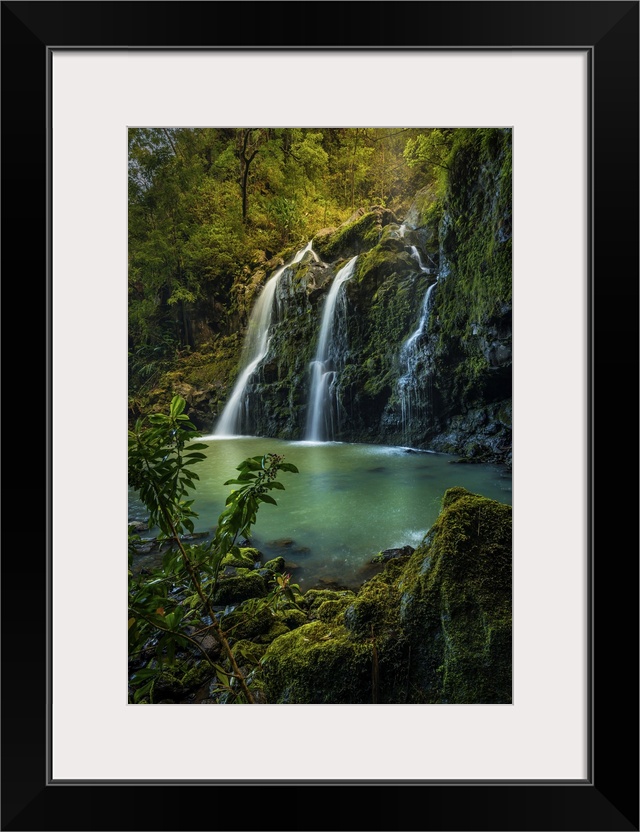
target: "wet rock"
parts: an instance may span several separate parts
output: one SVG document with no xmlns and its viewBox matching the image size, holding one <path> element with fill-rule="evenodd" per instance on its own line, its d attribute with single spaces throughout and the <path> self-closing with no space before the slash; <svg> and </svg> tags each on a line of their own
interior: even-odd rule
<svg viewBox="0 0 640 832">
<path fill-rule="evenodd" d="M 150 541 L 138 544 L 135 544 L 136 552 L 139 554 L 148 554 L 152 552 L 156 546 L 155 541 Z"/>
<path fill-rule="evenodd" d="M 396 558 L 407 557 L 413 553 L 415 549 L 409 545 L 406 546 L 384 550 L 379 553 L 372 558 L 371 563 L 385 563 Z"/>
<path fill-rule="evenodd" d="M 311 550 L 309 547 L 301 546 L 296 546 L 290 551 L 298 557 L 303 557 L 307 556 L 311 554 Z"/>
<path fill-rule="evenodd" d="M 291 538 L 286 538 L 286 537 L 270 541 L 267 545 L 272 548 L 283 548 L 292 546 L 295 541 Z"/>
</svg>

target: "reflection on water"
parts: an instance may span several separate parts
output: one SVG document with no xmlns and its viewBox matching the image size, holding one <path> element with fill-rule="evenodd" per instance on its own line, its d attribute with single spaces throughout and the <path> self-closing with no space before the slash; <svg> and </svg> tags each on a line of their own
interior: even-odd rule
<svg viewBox="0 0 640 832">
<path fill-rule="evenodd" d="M 356 586 L 367 576 L 366 567 L 372 556 L 383 549 L 419 544 L 438 514 L 443 493 L 448 487 L 459 486 L 505 503 L 511 504 L 511 476 L 501 466 L 451 463 L 456 457 L 431 453 L 410 453 L 401 448 L 358 444 L 295 442 L 253 437 L 206 437 L 197 441 L 208 443 L 207 459 L 195 467 L 200 477 L 193 507 L 199 514 L 195 527 L 196 531 L 208 531 L 214 526 L 232 487 L 222 484 L 236 475 L 236 467 L 244 458 L 272 452 L 284 454 L 285 460 L 298 466 L 299 474 L 281 473 L 279 478 L 286 490 L 272 493 L 279 505 L 261 504 L 252 543 L 268 557 L 281 553 L 294 570 L 294 577 L 303 590 L 324 581 Z M 144 516 L 144 510 L 130 492 L 130 517 Z"/>
</svg>

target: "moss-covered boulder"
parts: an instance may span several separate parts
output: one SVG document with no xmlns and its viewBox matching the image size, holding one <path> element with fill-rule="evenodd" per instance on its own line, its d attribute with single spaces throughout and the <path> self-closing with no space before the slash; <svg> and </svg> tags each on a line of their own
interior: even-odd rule
<svg viewBox="0 0 640 832">
<path fill-rule="evenodd" d="M 420 691 L 417 701 L 461 703 L 511 703 L 512 656 L 511 651 L 512 617 L 512 538 L 511 507 L 456 487 L 445 492 L 442 512 L 428 534 L 427 542 L 416 551 L 403 570 L 397 585 L 400 595 L 399 622 L 412 646 L 412 684 L 415 691 Z"/>
<path fill-rule="evenodd" d="M 294 629 L 308 622 L 307 616 L 301 609 L 291 608 L 289 609 L 277 610 L 276 617 L 281 621 L 290 629 Z"/>
<path fill-rule="evenodd" d="M 255 571 L 238 570 L 235 576 L 224 577 L 219 580 L 217 589 L 213 597 L 213 603 L 217 605 L 223 605 L 236 604 L 251 598 L 257 598 L 264 597 L 267 593 L 267 586 L 264 579 Z"/>
<path fill-rule="evenodd" d="M 311 616 L 326 602 L 330 601 L 347 602 L 355 597 L 355 593 L 351 590 L 310 589 L 305 592 L 299 603 L 300 606 L 307 610 Z"/>
<path fill-rule="evenodd" d="M 511 507 L 456 487 L 445 492 L 441 512 L 424 541 L 409 558 L 391 559 L 380 573 L 363 585 L 357 594 L 309 590 L 302 599 L 312 621 L 272 641 L 262 658 L 268 702 L 403 703 L 511 703 L 512 660 L 511 655 L 511 570 L 512 566 Z"/>
<path fill-rule="evenodd" d="M 257 640 L 271 629 L 275 620 L 274 614 L 268 607 L 264 606 L 250 613 L 241 608 L 223 616 L 221 620 L 221 626 L 233 641 L 252 640 Z"/>
<path fill-rule="evenodd" d="M 268 701 L 280 703 L 360 703 L 371 702 L 372 647 L 370 643 L 354 641 L 344 627 L 330 626 L 320 621 L 314 621 L 294 630 L 272 642 L 263 656 L 262 665 Z"/>
<path fill-rule="evenodd" d="M 397 223 L 397 218 L 394 213 L 383 207 L 376 206 L 367 211 L 361 209 L 357 211 L 344 223 L 336 229 L 324 229 L 313 238 L 313 249 L 326 261 L 332 262 L 339 259 L 351 257 L 369 249 L 379 241 L 383 227 L 390 223 Z"/>
<path fill-rule="evenodd" d="M 310 618 L 320 620 L 326 623 L 333 623 L 342 620 L 344 611 L 350 603 L 351 598 L 345 597 L 344 598 L 333 600 L 326 600 L 314 607 L 313 611 L 309 615 Z"/>
<path fill-rule="evenodd" d="M 178 662 L 172 667 L 166 667 L 154 680 L 150 690 L 150 703 L 171 702 L 178 702 L 190 693 L 205 683 L 214 676 L 215 672 L 209 663 L 204 660 L 195 664 Z"/>
<path fill-rule="evenodd" d="M 237 554 L 229 553 L 224 557 L 221 563 L 221 567 L 234 567 L 248 569 L 252 569 L 261 558 L 260 552 L 256 549 L 251 547 L 247 547 L 239 549 Z"/>
</svg>

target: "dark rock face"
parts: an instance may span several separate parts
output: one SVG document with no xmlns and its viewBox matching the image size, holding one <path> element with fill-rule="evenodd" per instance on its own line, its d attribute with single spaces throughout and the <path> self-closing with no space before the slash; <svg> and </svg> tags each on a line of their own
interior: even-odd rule
<svg viewBox="0 0 640 832">
<path fill-rule="evenodd" d="M 432 448 L 442 452 L 462 455 L 467 461 L 488 462 L 500 462 L 510 467 L 512 459 L 511 430 L 511 418 L 512 406 L 511 399 L 473 409 L 462 415 L 453 417 L 445 430 L 431 441 Z"/>
<path fill-rule="evenodd" d="M 288 439 L 304 439 L 311 379 L 310 364 L 315 354 L 323 308 L 334 277 L 350 256 L 359 255 L 354 276 L 345 285 L 346 325 L 335 388 L 336 440 L 378 442 L 444 450 L 476 460 L 509 461 L 512 425 L 503 413 L 511 397 L 511 132 L 486 129 L 458 142 L 445 195 L 437 198 L 429 187 L 418 192 L 404 220 L 402 235 L 398 218 L 382 206 L 358 211 L 338 229 L 323 229 L 314 237 L 314 250 L 323 262 L 317 263 L 310 254 L 286 271 L 278 284 L 269 352 L 248 386 L 249 433 Z M 220 391 L 215 405 L 208 402 L 206 390 L 188 390 L 190 402 L 203 417 L 219 407 Z M 424 329 L 419 331 L 426 291 L 436 280 Z M 403 356 L 403 347 L 413 336 L 414 342 L 410 362 Z M 270 273 L 260 264 L 260 284 Z"/>
<path fill-rule="evenodd" d="M 408 557 L 391 559 L 383 571 L 364 584 L 357 594 L 313 591 L 304 596 L 314 620 L 274 640 L 264 654 L 263 663 L 268 701 L 278 703 L 508 703 L 512 701 L 511 617 L 512 569 L 511 507 L 454 487 L 444 494 L 442 512 L 421 546 Z"/>
</svg>

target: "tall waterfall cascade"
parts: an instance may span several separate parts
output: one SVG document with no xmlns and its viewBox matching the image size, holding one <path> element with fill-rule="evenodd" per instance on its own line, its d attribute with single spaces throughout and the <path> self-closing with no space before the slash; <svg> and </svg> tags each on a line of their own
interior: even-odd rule
<svg viewBox="0 0 640 832">
<path fill-rule="evenodd" d="M 307 252 L 311 252 L 317 261 L 319 259 L 312 248 L 312 240 L 306 246 L 298 251 L 292 260 L 275 271 L 265 284 L 252 310 L 243 347 L 241 364 L 242 370 L 235 384 L 230 397 L 226 404 L 214 429 L 214 435 L 221 436 L 239 435 L 248 423 L 248 402 L 247 389 L 253 376 L 269 352 L 270 330 L 272 324 L 274 301 L 278 284 L 286 269 L 302 260 Z"/>
<path fill-rule="evenodd" d="M 354 274 L 357 259 L 356 255 L 336 274 L 325 302 L 315 357 L 311 364 L 311 383 L 305 439 L 309 441 L 330 441 L 335 437 L 339 414 L 338 390 L 340 361 L 346 345 L 346 302 L 344 285 Z"/>
</svg>

